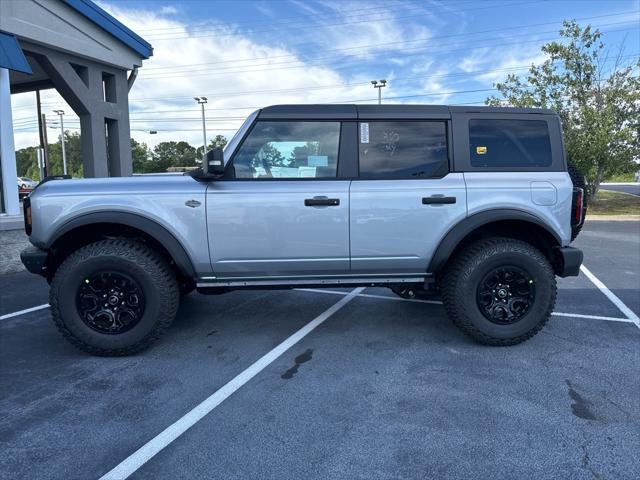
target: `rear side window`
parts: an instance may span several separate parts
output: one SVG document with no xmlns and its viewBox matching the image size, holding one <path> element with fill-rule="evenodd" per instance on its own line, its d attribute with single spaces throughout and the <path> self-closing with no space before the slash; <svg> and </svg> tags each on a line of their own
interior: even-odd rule
<svg viewBox="0 0 640 480">
<path fill-rule="evenodd" d="M 470 152 L 471 166 L 476 167 L 546 167 L 552 164 L 551 144 L 547 122 L 543 120 L 506 120 L 472 119 L 469 123 Z"/>
<path fill-rule="evenodd" d="M 426 178 L 444 176 L 448 171 L 447 138 L 445 122 L 398 121 L 398 122 L 373 121 L 360 123 L 359 146 L 359 178 Z"/>
<path fill-rule="evenodd" d="M 235 178 L 256 179 L 291 178 L 336 178 L 340 133 L 340 122 L 312 122 L 298 121 L 290 122 L 268 121 L 258 121 L 239 149 L 233 160 Z"/>
</svg>

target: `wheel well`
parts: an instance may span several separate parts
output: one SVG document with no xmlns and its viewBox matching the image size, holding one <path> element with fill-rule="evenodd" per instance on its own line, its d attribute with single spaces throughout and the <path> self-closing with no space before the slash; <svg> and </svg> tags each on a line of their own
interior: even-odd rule
<svg viewBox="0 0 640 480">
<path fill-rule="evenodd" d="M 541 251 L 549 260 L 557 274 L 560 267 L 554 247 L 560 246 L 557 239 L 548 230 L 541 226 L 525 220 L 510 219 L 491 222 L 480 226 L 470 232 L 460 240 L 442 266 L 435 273 L 446 269 L 449 262 L 456 257 L 458 253 L 472 243 L 486 238 L 497 237 L 511 238 L 523 241 L 532 245 Z"/>
<path fill-rule="evenodd" d="M 193 279 L 180 270 L 175 260 L 165 246 L 151 235 L 144 231 L 131 226 L 117 223 L 100 222 L 81 225 L 66 232 L 56 239 L 49 249 L 49 255 L 47 259 L 47 268 L 48 278 L 51 279 L 59 266 L 73 252 L 84 246 L 104 239 L 121 238 L 133 239 L 145 244 L 160 254 L 167 260 L 175 274 L 181 286 L 195 286 Z"/>
</svg>

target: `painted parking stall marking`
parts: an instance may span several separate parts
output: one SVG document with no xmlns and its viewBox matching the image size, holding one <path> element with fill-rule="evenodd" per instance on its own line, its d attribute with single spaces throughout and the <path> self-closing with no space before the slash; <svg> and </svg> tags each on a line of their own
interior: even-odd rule
<svg viewBox="0 0 640 480">
<path fill-rule="evenodd" d="M 100 480 L 124 480 L 136 471 L 143 465 L 213 410 L 236 391 L 277 359 L 289 349 L 356 297 L 365 287 L 359 287 L 349 293 L 345 293 L 345 297 L 326 310 L 258 360 L 186 414 L 149 441 L 111 470 L 102 476 Z"/>
<path fill-rule="evenodd" d="M 640 329 L 640 318 L 628 307 L 601 281 L 585 266 L 581 264 L 580 269 L 599 290 L 633 323 Z"/>
<path fill-rule="evenodd" d="M 14 312 L 0 316 L 0 321 L 14 317 L 15 317 L 29 313 L 47 308 L 51 305 L 48 304 L 43 304 L 41 305 L 32 307 L 22 310 Z"/>
<path fill-rule="evenodd" d="M 640 329 L 640 318 L 628 307 L 601 281 L 586 267 L 583 264 L 580 268 L 583 274 L 626 316 L 624 318 L 573 313 L 559 312 L 552 312 L 553 316 L 577 318 L 617 322 L 628 323 L 633 323 Z M 356 296 L 366 298 L 374 298 L 395 301 L 414 302 L 438 305 L 442 305 L 441 301 L 435 300 L 413 299 L 408 299 L 395 296 L 390 296 L 362 293 L 358 293 Z M 0 316 L 0 321 L 36 311 L 49 307 L 49 303 L 41 305 Z M 298 288 L 297 291 L 316 293 L 331 294 L 345 296 L 352 294 L 348 292 L 326 289 L 304 288 Z"/>
</svg>

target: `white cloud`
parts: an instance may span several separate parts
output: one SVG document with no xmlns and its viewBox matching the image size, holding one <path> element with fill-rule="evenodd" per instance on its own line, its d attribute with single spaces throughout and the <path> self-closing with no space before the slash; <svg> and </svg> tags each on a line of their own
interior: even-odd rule
<svg viewBox="0 0 640 480">
<path fill-rule="evenodd" d="M 153 40 L 154 55 L 145 62 L 130 93 L 130 104 L 132 137 L 146 142 L 152 146 L 164 140 L 184 140 L 198 146 L 202 141 L 199 107 L 191 97 L 203 95 L 208 97 L 207 112 L 207 132 L 209 139 L 221 133 L 229 138 L 242 122 L 241 118 L 226 119 L 221 117 L 245 117 L 253 109 L 272 104 L 285 103 L 322 103 L 374 97 L 369 84 L 339 86 L 352 81 L 329 67 L 310 65 L 288 48 L 267 46 L 236 33 L 232 27 L 216 27 L 220 35 L 198 37 L 199 32 L 190 33 L 186 24 L 173 19 L 173 13 L 123 8 L 118 5 L 100 5 L 134 31 L 142 34 L 169 28 L 173 35 L 186 38 L 169 41 Z M 77 118 L 56 92 L 52 90 L 43 92 L 43 111 L 48 113 L 55 108 L 66 109 L 65 126 L 73 127 L 78 125 Z M 13 95 L 14 117 L 26 123 L 28 118 L 36 119 L 33 94 Z M 37 131 L 23 132 L 16 126 L 16 149 L 38 143 Z M 258 92 L 285 89 L 294 90 L 287 92 Z M 158 135 L 148 135 L 149 130 L 158 130 Z M 239 62 L 238 59 L 264 59 Z M 328 85 L 337 85 L 331 88 L 320 88 Z M 49 133 L 55 137 L 55 130 Z"/>
<path fill-rule="evenodd" d="M 163 15 L 174 15 L 178 13 L 178 11 L 175 6 L 168 5 L 166 6 L 162 6 L 160 9 L 160 14 Z"/>
<path fill-rule="evenodd" d="M 325 2 L 324 5 L 335 12 L 331 18 L 321 30 L 321 34 L 316 37 L 317 43 L 326 48 L 339 50 L 341 55 L 363 59 L 367 59 L 375 55 L 383 53 L 393 54 L 417 47 L 424 46 L 432 35 L 431 31 L 426 25 L 409 21 L 405 16 L 418 15 L 426 11 L 418 5 L 409 6 L 400 4 L 393 4 L 383 9 L 384 5 L 368 7 L 358 14 L 358 8 L 362 8 L 363 3 L 355 2 Z M 351 13 L 340 13 L 344 11 Z"/>
<path fill-rule="evenodd" d="M 519 46 L 508 49 L 475 49 L 470 56 L 467 56 L 463 62 L 468 69 L 464 71 L 480 71 L 487 70 L 487 73 L 480 73 L 474 76 L 474 80 L 488 86 L 492 86 L 496 83 L 504 80 L 510 73 L 519 74 L 525 74 L 528 68 L 532 63 L 536 64 L 540 64 L 545 61 L 546 57 L 540 50 L 538 46 L 526 48 L 526 47 Z M 491 59 L 500 59 L 497 63 Z"/>
</svg>

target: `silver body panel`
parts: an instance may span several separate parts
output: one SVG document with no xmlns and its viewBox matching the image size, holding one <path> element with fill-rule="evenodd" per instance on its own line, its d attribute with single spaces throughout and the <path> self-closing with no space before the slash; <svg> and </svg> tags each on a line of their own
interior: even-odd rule
<svg viewBox="0 0 640 480">
<path fill-rule="evenodd" d="M 349 180 L 326 181 L 320 180 L 250 180 L 246 181 L 224 181 L 212 182 L 207 189 L 207 224 L 213 271 L 220 277 L 253 277 L 267 274 L 275 276 L 341 274 L 349 274 Z M 322 197 L 339 199 L 340 205 L 310 207 L 305 205 L 305 198 Z"/>
<path fill-rule="evenodd" d="M 465 218 L 467 212 L 466 193 L 463 174 L 451 173 L 440 179 L 409 180 L 405 179 L 379 180 L 357 180 L 352 182 L 350 199 L 351 205 L 350 231 L 351 239 L 351 273 L 393 273 L 398 271 L 424 274 L 434 251 L 450 227 Z M 456 204 L 422 205 L 422 198 L 439 195 L 456 197 Z"/>
<path fill-rule="evenodd" d="M 205 218 L 205 192 L 207 184 L 198 182 L 189 176 L 177 175 L 146 175 L 120 178 L 72 180 L 56 180 L 43 183 L 30 196 L 33 215 L 33 230 L 29 240 L 36 246 L 41 247 L 49 243 L 52 237 L 65 223 L 89 213 L 100 212 L 124 212 L 136 214 L 154 221 L 166 229 L 183 245 L 198 275 L 211 272 Z M 193 200 L 200 202 L 200 206 L 190 208 L 184 203 Z"/>
<path fill-rule="evenodd" d="M 561 238 L 563 247 L 571 242 L 571 231 L 570 220 L 573 184 L 567 172 L 465 172 L 464 176 L 467 188 L 467 195 L 468 215 L 496 209 L 518 209 L 529 213 L 537 217 Z"/>
<path fill-rule="evenodd" d="M 570 243 L 571 180 L 566 172 L 474 172 L 470 173 L 451 173 L 441 179 L 413 180 L 348 180 L 218 181 L 202 183 L 183 175 L 140 176 L 124 178 L 49 181 L 38 187 L 31 196 L 34 228 L 29 240 L 39 248 L 49 243 L 53 234 L 66 223 L 85 214 L 97 212 L 128 212 L 154 221 L 169 231 L 184 247 L 199 278 L 210 277 L 206 282 L 228 282 L 229 286 L 254 280 L 258 282 L 294 283 L 305 278 L 342 277 L 347 281 L 372 276 L 391 279 L 426 274 L 430 259 L 445 234 L 468 215 L 496 209 L 518 209 L 536 216 L 562 239 L 563 246 Z M 456 197 L 456 204 L 423 206 L 421 198 L 439 194 Z M 340 206 L 306 207 L 303 200 L 318 196 L 340 199 Z"/>
</svg>

